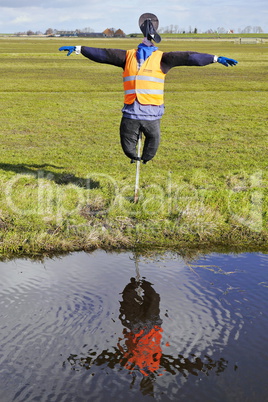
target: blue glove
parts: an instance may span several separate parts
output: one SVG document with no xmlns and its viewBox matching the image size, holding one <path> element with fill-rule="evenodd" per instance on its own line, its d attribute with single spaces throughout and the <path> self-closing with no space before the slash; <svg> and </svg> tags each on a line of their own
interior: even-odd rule
<svg viewBox="0 0 268 402">
<path fill-rule="evenodd" d="M 59 48 L 59 51 L 68 51 L 67 57 L 68 56 L 77 49 L 76 48 L 75 46 L 63 46 Z"/>
<path fill-rule="evenodd" d="M 227 67 L 230 65 L 231 66 L 233 66 L 237 64 L 239 62 L 233 59 L 228 58 L 220 56 L 219 58 L 218 56 L 217 62 L 221 63 L 222 64 Z"/>
</svg>

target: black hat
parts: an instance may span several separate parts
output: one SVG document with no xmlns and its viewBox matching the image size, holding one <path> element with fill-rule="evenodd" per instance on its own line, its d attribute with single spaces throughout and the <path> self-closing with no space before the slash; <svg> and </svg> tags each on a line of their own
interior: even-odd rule
<svg viewBox="0 0 268 402">
<path fill-rule="evenodd" d="M 149 13 L 145 13 L 140 16 L 139 21 L 139 25 L 141 30 L 143 34 L 147 39 L 152 40 L 152 39 L 157 43 L 161 42 L 161 38 L 160 36 L 156 31 L 158 27 L 159 23 L 158 18 L 153 14 Z"/>
</svg>

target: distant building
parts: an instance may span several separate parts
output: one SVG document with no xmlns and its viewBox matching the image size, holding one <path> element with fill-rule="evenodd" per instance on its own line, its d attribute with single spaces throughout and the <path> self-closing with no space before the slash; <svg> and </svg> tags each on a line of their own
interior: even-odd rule
<svg viewBox="0 0 268 402">
<path fill-rule="evenodd" d="M 117 37 L 125 37 L 126 36 L 124 32 L 120 29 L 119 28 L 116 32 L 115 30 L 114 36 Z"/>
<path fill-rule="evenodd" d="M 77 32 L 75 31 L 56 31 L 56 35 L 62 37 L 70 37 L 77 36 Z"/>
<path fill-rule="evenodd" d="M 115 30 L 112 28 L 108 28 L 103 31 L 104 32 L 99 33 L 91 32 L 87 32 L 78 30 L 74 31 L 56 31 L 56 36 L 65 37 L 89 37 L 93 38 L 114 37 L 124 37 L 126 36 L 124 32 L 121 29 Z"/>
<path fill-rule="evenodd" d="M 103 33 L 105 37 L 114 37 L 114 30 L 110 29 L 109 30 L 108 28 L 104 30 Z"/>
<path fill-rule="evenodd" d="M 101 38 L 105 37 L 104 33 L 85 32 L 80 32 L 76 35 L 79 37 L 84 37 L 97 38 Z"/>
<path fill-rule="evenodd" d="M 124 37 L 126 36 L 124 32 L 121 29 L 115 30 L 112 28 L 107 28 L 107 29 L 103 31 L 103 34 L 107 37 Z"/>
</svg>

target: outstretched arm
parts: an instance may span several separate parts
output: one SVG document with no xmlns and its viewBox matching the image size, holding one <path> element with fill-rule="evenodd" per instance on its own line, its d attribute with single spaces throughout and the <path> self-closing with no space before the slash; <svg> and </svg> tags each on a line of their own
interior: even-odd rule
<svg viewBox="0 0 268 402">
<path fill-rule="evenodd" d="M 74 52 L 77 54 L 81 54 L 86 57 L 93 61 L 100 63 L 110 64 L 116 66 L 124 68 L 126 57 L 126 51 L 119 49 L 112 49 L 98 48 L 82 46 L 64 46 L 58 49 L 61 51 L 67 51 L 67 57 Z"/>
<path fill-rule="evenodd" d="M 236 60 L 225 58 L 227 57 L 218 57 L 214 55 L 204 53 L 192 52 L 190 51 L 186 52 L 182 52 L 179 51 L 175 52 L 167 52 L 163 53 L 161 64 L 162 69 L 165 74 L 172 68 L 178 66 L 205 66 L 212 63 L 217 62 L 225 65 L 225 66 L 238 64 Z"/>
</svg>

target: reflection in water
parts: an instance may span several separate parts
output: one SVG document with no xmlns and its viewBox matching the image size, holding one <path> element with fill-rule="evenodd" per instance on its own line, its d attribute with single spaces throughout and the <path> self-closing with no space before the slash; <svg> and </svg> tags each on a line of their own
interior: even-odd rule
<svg viewBox="0 0 268 402">
<path fill-rule="evenodd" d="M 198 259 L 190 268 L 180 256 L 167 253 L 163 256 L 141 257 L 136 263 L 136 274 L 131 253 L 107 253 L 99 250 L 91 254 L 75 253 L 60 259 L 47 259 L 42 263 L 20 260 L 0 264 L 0 376 L 1 402 L 55 401 L 60 402 L 104 402 L 111 400 L 132 402 L 153 400 L 159 402 L 175 401 L 186 402 L 267 401 L 268 286 L 268 256 L 263 254 L 252 254 L 230 255 L 210 254 Z"/>
<path fill-rule="evenodd" d="M 160 295 L 154 290 L 153 285 L 144 278 L 140 279 L 138 264 L 136 259 L 136 278 L 131 278 L 129 283 L 125 287 L 122 293 L 122 300 L 120 303 L 119 318 L 123 326 L 123 336 L 119 338 L 117 344 L 112 352 L 108 350 L 103 350 L 98 356 L 95 350 L 90 349 L 86 356 L 70 355 L 67 360 L 76 371 L 79 367 L 83 367 L 88 370 L 93 369 L 94 366 L 99 366 L 106 365 L 114 370 L 117 366 L 129 370 L 132 374 L 132 380 L 131 387 L 135 383 L 137 371 L 142 374 L 142 379 L 140 383 L 140 389 L 143 395 L 149 395 L 154 396 L 154 382 L 157 377 L 161 376 L 166 372 L 175 375 L 181 374 L 185 379 L 190 375 L 197 376 L 201 373 L 208 376 L 211 370 L 217 375 L 224 371 L 228 363 L 225 359 L 214 360 L 206 354 L 203 358 L 192 353 L 186 357 L 180 354 L 174 356 L 167 354 L 163 354 L 161 345 L 163 330 L 160 315 Z"/>
<path fill-rule="evenodd" d="M 162 353 L 161 346 L 162 332 L 159 306 L 160 298 L 159 294 L 153 289 L 152 284 L 145 280 L 136 281 L 133 277 L 130 282 L 123 291 L 119 317 L 125 329 L 123 331 L 124 338 L 119 340 L 119 348 L 125 354 L 122 363 L 126 369 L 132 370 L 136 368 L 145 376 L 159 369 L 161 355 Z"/>
</svg>

